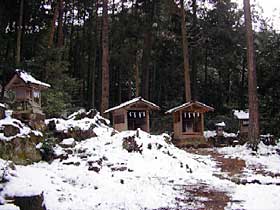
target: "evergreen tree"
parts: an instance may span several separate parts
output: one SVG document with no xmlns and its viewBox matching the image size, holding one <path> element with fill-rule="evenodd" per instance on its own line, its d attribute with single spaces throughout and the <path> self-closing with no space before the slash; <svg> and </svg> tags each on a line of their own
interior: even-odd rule
<svg viewBox="0 0 280 210">
<path fill-rule="evenodd" d="M 250 0 L 244 0 L 244 5 L 245 23 L 246 27 L 247 47 L 247 52 L 248 74 L 248 84 L 249 106 L 249 132 L 248 136 L 250 145 L 253 150 L 256 150 L 259 142 L 259 115 L 258 106 L 257 87 L 256 68 L 255 64 L 254 47 L 254 42 L 252 26 L 251 13 L 250 4 Z"/>
</svg>

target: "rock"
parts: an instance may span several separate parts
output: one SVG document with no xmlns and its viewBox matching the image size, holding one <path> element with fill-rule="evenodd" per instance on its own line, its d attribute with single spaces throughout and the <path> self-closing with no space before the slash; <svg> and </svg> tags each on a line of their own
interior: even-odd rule
<svg viewBox="0 0 280 210">
<path fill-rule="evenodd" d="M 48 128 L 47 127 L 44 121 L 42 120 L 30 120 L 28 123 L 28 124 L 33 130 L 44 131 Z"/>
<path fill-rule="evenodd" d="M 163 146 L 160 144 L 156 143 L 156 146 L 159 151 Z"/>
<path fill-rule="evenodd" d="M 101 120 L 100 118 L 97 122 L 100 124 L 103 124 L 109 126 L 109 124 L 107 120 L 101 118 Z"/>
<path fill-rule="evenodd" d="M 68 154 L 62 154 L 55 156 L 56 159 L 60 159 L 60 161 L 67 160 L 69 158 Z"/>
<path fill-rule="evenodd" d="M 264 143 L 264 144 L 268 146 L 270 145 L 274 146 L 276 145 L 276 141 L 274 136 L 269 134 L 267 135 L 261 135 L 260 137 L 260 141 Z"/>
<path fill-rule="evenodd" d="M 48 130 L 51 131 L 56 131 L 56 125 L 55 120 L 51 120 L 50 122 L 49 120 L 48 126 Z"/>
<path fill-rule="evenodd" d="M 8 137 L 15 136 L 20 133 L 20 129 L 18 127 L 11 125 L 4 125 L 4 136 Z"/>
<path fill-rule="evenodd" d="M 84 140 L 90 138 L 95 137 L 97 136 L 93 130 L 92 129 L 86 130 L 82 130 L 78 127 L 74 127 L 76 128 L 71 128 L 66 131 L 62 131 L 60 132 L 56 131 L 54 135 L 58 138 L 62 140 L 65 139 L 69 138 L 73 138 L 78 141 Z"/>
<path fill-rule="evenodd" d="M 127 150 L 129 152 L 138 152 L 142 153 L 142 144 L 141 146 L 137 145 L 137 142 L 135 140 L 135 136 L 129 136 L 131 137 L 127 137 L 123 139 L 123 144 L 122 142 L 123 149 Z"/>
<path fill-rule="evenodd" d="M 37 145 L 39 143 L 44 141 L 44 139 L 43 135 L 41 135 L 37 133 L 31 132 L 29 135 L 29 140 L 33 143 Z"/>
<path fill-rule="evenodd" d="M 111 134 L 111 136 L 113 136 L 119 133 L 114 129 Z"/>
<path fill-rule="evenodd" d="M 123 166 L 119 167 L 112 167 L 111 170 L 114 171 L 126 171 L 127 169 L 127 167 Z"/>
<path fill-rule="evenodd" d="M 120 181 L 121 184 L 124 184 L 124 180 L 122 178 Z"/>
<path fill-rule="evenodd" d="M 99 173 L 100 169 L 99 167 L 95 166 L 89 166 L 88 170 L 91 171 L 96 171 L 94 172 Z"/>
<path fill-rule="evenodd" d="M 27 196 L 18 196 L 14 197 L 14 204 L 19 207 L 20 207 L 20 210 L 46 210 L 46 208 L 44 204 L 44 198 L 42 193 L 41 195 Z"/>
<path fill-rule="evenodd" d="M 87 163 L 89 166 L 93 166 L 94 164 L 98 164 L 96 165 L 101 166 L 103 161 L 103 159 L 102 158 L 95 160 L 91 160 L 87 161 Z"/>
<path fill-rule="evenodd" d="M 9 141 L 0 141 L 0 158 L 13 161 L 15 164 L 24 165 L 39 161 L 43 158 L 42 157 L 39 150 L 37 149 L 36 148 L 36 144 L 31 141 L 29 137 L 27 137 L 21 138 L 18 137 L 14 138 Z"/>
<path fill-rule="evenodd" d="M 78 111 L 78 113 L 77 111 L 75 115 L 71 115 L 71 118 L 75 119 L 73 120 L 78 120 L 82 119 L 86 117 L 93 119 L 96 115 L 99 112 L 95 109 L 92 109 L 87 112 L 85 111 L 87 110 L 82 109 Z"/>
<path fill-rule="evenodd" d="M 80 164 L 80 162 L 67 161 L 69 162 L 64 162 L 61 164 L 66 165 L 72 165 L 79 166 Z"/>
<path fill-rule="evenodd" d="M 69 155 L 73 154 L 74 153 L 73 150 L 68 148 L 68 149 L 63 150 Z"/>
<path fill-rule="evenodd" d="M 163 136 L 164 140 L 167 144 L 171 144 L 172 143 L 172 139 L 169 135 L 165 134 Z"/>
<path fill-rule="evenodd" d="M 95 109 L 92 109 L 88 111 L 86 115 L 86 117 L 93 119 L 97 114 L 99 112 Z"/>
</svg>

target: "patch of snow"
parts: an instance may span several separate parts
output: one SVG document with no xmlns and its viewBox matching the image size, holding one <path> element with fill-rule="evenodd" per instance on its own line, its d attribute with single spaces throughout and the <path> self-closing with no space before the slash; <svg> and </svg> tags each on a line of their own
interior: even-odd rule
<svg viewBox="0 0 280 210">
<path fill-rule="evenodd" d="M 34 130 L 33 131 L 30 127 L 23 123 L 19 120 L 11 117 L 12 112 L 8 112 L 11 110 L 7 110 L 6 112 L 5 110 L 6 116 L 6 118 L 0 120 L 0 128 L 4 129 L 3 128 L 7 125 L 10 125 L 18 128 L 19 129 L 19 133 L 17 135 L 9 137 L 4 136 L 4 133 L 2 132 L 0 132 L 0 141 L 2 140 L 6 141 L 10 141 L 12 139 L 16 137 L 27 137 L 32 133 L 36 136 L 43 136 L 43 135 L 40 131 Z"/>
<path fill-rule="evenodd" d="M 6 108 L 5 104 L 1 103 L 0 104 L 1 109 L 2 108 Z"/>
<path fill-rule="evenodd" d="M 25 83 L 29 83 L 38 85 L 48 87 L 50 87 L 50 85 L 46 83 L 40 81 L 36 79 L 25 71 L 20 69 L 16 69 L 16 72 L 19 76 Z"/>
<path fill-rule="evenodd" d="M 226 126 L 225 122 L 222 122 L 214 124 L 218 127 L 225 127 Z"/>
<path fill-rule="evenodd" d="M 5 117 L 7 118 L 11 118 L 12 116 L 13 111 L 11 110 L 6 110 L 5 113 Z"/>
<path fill-rule="evenodd" d="M 275 173 L 279 173 L 280 154 L 278 154 L 278 151 L 280 151 L 280 145 L 274 146 L 267 146 L 265 145 L 261 142 L 259 145 L 257 153 L 254 152 L 247 148 L 247 145 L 240 146 L 240 145 L 233 147 L 229 147 L 221 148 L 217 149 L 219 153 L 225 154 L 225 156 L 233 158 L 240 158 L 246 160 L 246 165 L 251 166 L 261 165 L 265 171 L 269 171 Z"/>
<path fill-rule="evenodd" d="M 75 139 L 73 138 L 67 138 L 69 139 L 65 139 L 61 142 L 60 143 L 61 145 L 65 145 L 69 146 L 74 144 L 75 143 Z"/>
<path fill-rule="evenodd" d="M 14 138 L 15 137 L 21 137 L 26 136 L 32 132 L 31 128 L 27 126 L 20 121 L 16 119 L 10 117 L 6 117 L 6 118 L 0 120 L 0 127 L 5 127 L 3 126 L 10 125 L 16 127 L 19 129 L 20 133 L 15 136 L 8 137 L 4 136 L 4 133 L 0 133 L 0 140 L 4 140 L 8 141 Z"/>
<path fill-rule="evenodd" d="M 43 137 L 43 136 L 42 132 L 35 130 L 30 131 L 36 136 L 40 136 Z"/>
<path fill-rule="evenodd" d="M 0 210 L 19 210 L 21 209 L 13 204 L 3 204 L 5 205 L 0 205 Z"/>
<path fill-rule="evenodd" d="M 211 138 L 216 136 L 217 135 L 216 131 L 211 131 L 207 130 L 209 131 L 204 131 L 204 137 L 207 138 Z M 236 138 L 237 136 L 237 134 L 233 133 L 228 133 L 224 131 L 223 133 L 224 137 L 229 138 Z"/>
<path fill-rule="evenodd" d="M 217 136 L 216 135 L 216 131 L 204 131 L 204 137 L 208 139 L 209 138 Z"/>
<path fill-rule="evenodd" d="M 72 119 L 76 117 L 76 116 L 86 112 L 87 111 L 83 108 L 81 109 L 76 112 L 75 112 L 68 116 L 68 119 Z"/>
<path fill-rule="evenodd" d="M 36 145 L 36 149 L 41 149 L 43 145 L 43 143 L 41 142 Z"/>
<path fill-rule="evenodd" d="M 233 113 L 236 118 L 240 120 L 248 120 L 249 118 L 249 112 L 248 111 L 238 110 L 233 110 Z"/>
<path fill-rule="evenodd" d="M 117 106 L 111 108 L 105 111 L 104 113 L 108 113 L 118 109 L 126 107 L 132 104 L 136 103 L 140 101 L 148 105 L 148 106 L 154 108 L 152 109 L 160 110 L 160 107 L 153 103 L 144 99 L 141 97 L 137 97 L 133 99 L 132 99 L 121 104 Z"/>
<path fill-rule="evenodd" d="M 223 132 L 224 137 L 238 138 L 236 137 L 239 136 L 235 133 L 231 133 Z"/>
<path fill-rule="evenodd" d="M 104 121 L 108 124 L 110 124 L 110 120 L 103 118 L 98 112 L 95 117 L 92 119 L 87 117 L 79 120 L 75 120 L 74 117 L 74 115 L 70 115 L 69 118 L 71 118 L 66 120 L 64 119 L 58 118 L 46 119 L 45 122 L 48 125 L 50 121 L 55 121 L 56 125 L 56 130 L 59 131 L 67 131 L 68 129 L 77 127 L 81 129 L 82 130 L 86 130 L 93 129 L 93 130 L 97 135 L 100 130 L 99 128 L 106 128 L 105 131 L 105 133 L 109 133 L 110 136 L 110 131 L 112 132 L 114 129 L 100 122 L 100 121 Z M 105 130 L 103 129 L 101 132 L 102 132 Z"/>
<path fill-rule="evenodd" d="M 250 185 L 237 185 L 235 191 L 236 192 L 232 195 L 232 199 L 236 201 L 242 201 L 240 202 L 229 203 L 226 209 L 231 210 L 235 210 L 239 209 L 250 210 L 252 209 L 257 210 L 275 210 L 279 209 L 279 196 L 280 190 L 279 186 L 271 185 L 270 185 L 248 184 Z"/>
</svg>

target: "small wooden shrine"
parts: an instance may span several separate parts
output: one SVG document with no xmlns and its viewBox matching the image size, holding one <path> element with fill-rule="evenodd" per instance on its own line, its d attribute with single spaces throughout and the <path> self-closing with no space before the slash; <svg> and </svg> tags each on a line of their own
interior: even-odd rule
<svg viewBox="0 0 280 210">
<path fill-rule="evenodd" d="M 160 110 L 160 107 L 151 102 L 150 102 L 146 100 L 141 97 L 137 97 L 105 111 L 104 113 L 112 113 L 113 122 L 113 126 L 116 130 L 120 131 L 129 130 L 135 130 L 139 128 L 144 131 L 149 132 L 150 132 L 150 111 L 159 110 Z"/>
<path fill-rule="evenodd" d="M 196 140 L 198 142 L 205 142 L 204 133 L 204 113 L 211 111 L 215 111 L 213 110 L 215 109 L 202 103 L 197 101 L 191 101 L 174 108 L 171 109 L 166 112 L 166 114 L 172 114 L 173 116 L 174 144 L 179 143 L 176 145 L 182 146 L 185 144 L 196 144 Z"/>
<path fill-rule="evenodd" d="M 6 91 L 10 91 L 14 94 L 14 98 L 12 107 L 13 111 L 13 117 L 23 120 L 36 119 L 44 119 L 44 115 L 41 109 L 41 91 L 46 89 L 50 87 L 50 85 L 46 83 L 40 81 L 36 79 L 32 76 L 23 70 L 17 69 L 14 75 L 5 88 Z"/>
<path fill-rule="evenodd" d="M 248 135 L 249 127 L 249 114 L 248 110 L 244 111 L 245 110 L 233 110 L 233 114 L 236 119 L 238 120 L 239 124 L 239 131 L 240 135 Z"/>
</svg>

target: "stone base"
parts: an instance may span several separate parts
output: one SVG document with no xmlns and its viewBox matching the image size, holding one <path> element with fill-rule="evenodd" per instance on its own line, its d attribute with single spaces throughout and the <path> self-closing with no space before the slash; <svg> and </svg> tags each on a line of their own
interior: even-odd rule
<svg viewBox="0 0 280 210">
<path fill-rule="evenodd" d="M 180 148 L 188 148 L 192 147 L 197 148 L 205 148 L 212 147 L 212 145 L 207 142 L 206 138 L 203 136 L 199 136 L 195 137 L 194 136 L 190 137 L 187 137 L 183 139 L 173 139 L 172 142 L 174 145 Z"/>
<path fill-rule="evenodd" d="M 14 111 L 12 115 L 12 117 L 20 120 L 23 122 L 36 121 L 46 120 L 45 119 L 45 115 L 42 113 L 38 113 L 24 112 L 20 112 Z"/>
<path fill-rule="evenodd" d="M 12 117 L 21 121 L 25 123 L 31 127 L 31 128 L 35 130 L 44 131 L 46 130 L 46 126 L 44 122 L 45 118 L 45 115 L 42 113 L 37 113 L 23 112 L 19 112 L 15 111 L 14 113 L 13 111 Z"/>
</svg>

